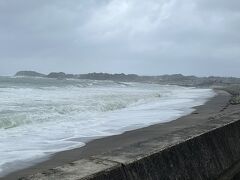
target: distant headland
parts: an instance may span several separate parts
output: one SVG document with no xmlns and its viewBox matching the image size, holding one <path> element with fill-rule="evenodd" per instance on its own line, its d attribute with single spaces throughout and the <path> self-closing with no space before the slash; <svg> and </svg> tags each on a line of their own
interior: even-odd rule
<svg viewBox="0 0 240 180">
<path fill-rule="evenodd" d="M 117 74 L 99 73 L 77 74 L 67 74 L 63 72 L 52 72 L 48 74 L 44 74 L 33 71 L 20 71 L 15 74 L 15 76 L 32 77 L 43 77 L 47 78 L 64 79 L 79 79 L 100 80 L 108 80 L 126 82 L 145 82 L 152 83 L 169 84 L 173 85 L 192 86 L 198 87 L 201 86 L 205 86 L 207 87 L 212 86 L 235 85 L 233 84 L 239 85 L 240 83 L 240 78 L 230 77 L 219 77 L 213 76 L 207 77 L 185 76 L 181 74 L 166 75 L 152 76 L 141 76 L 134 74 L 123 74 L 125 73 Z"/>
<path fill-rule="evenodd" d="M 45 77 L 46 75 L 33 71 L 20 71 L 16 73 L 15 76 L 20 76 L 35 77 Z"/>
</svg>

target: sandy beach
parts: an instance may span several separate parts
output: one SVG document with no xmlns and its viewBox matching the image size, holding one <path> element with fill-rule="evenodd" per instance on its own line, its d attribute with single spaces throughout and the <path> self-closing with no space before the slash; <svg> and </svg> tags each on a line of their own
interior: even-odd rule
<svg viewBox="0 0 240 180">
<path fill-rule="evenodd" d="M 141 142 L 145 142 L 159 137 L 166 137 L 170 134 L 183 129 L 189 128 L 203 124 L 213 119 L 220 114 L 224 114 L 226 115 L 234 110 L 239 110 L 239 105 L 235 106 L 229 105 L 229 100 L 231 96 L 227 93 L 223 91 L 216 91 L 217 95 L 209 100 L 206 104 L 201 106 L 195 107 L 196 111 L 189 115 L 180 118 L 174 121 L 158 124 L 143 128 L 131 131 L 126 132 L 122 134 L 89 141 L 86 146 L 79 148 L 63 152 L 57 153 L 48 159 L 31 167 L 18 171 L 11 173 L 3 178 L 7 180 L 15 179 L 39 172 L 59 166 L 84 158 L 86 158 L 104 153 L 110 152 L 117 149 L 122 148 L 127 148 Z"/>
</svg>

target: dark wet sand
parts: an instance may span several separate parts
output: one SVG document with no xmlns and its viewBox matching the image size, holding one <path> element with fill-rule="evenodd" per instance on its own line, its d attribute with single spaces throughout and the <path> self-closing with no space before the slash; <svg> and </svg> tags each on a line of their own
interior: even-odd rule
<svg viewBox="0 0 240 180">
<path fill-rule="evenodd" d="M 49 169 L 68 163 L 78 160 L 82 158 L 86 158 L 90 156 L 108 152 L 118 148 L 128 146 L 140 142 L 145 141 L 159 137 L 170 133 L 170 134 L 178 130 L 195 126 L 211 120 L 211 118 L 223 112 L 227 113 L 239 107 L 228 105 L 230 95 L 223 91 L 217 91 L 217 95 L 211 99 L 204 105 L 196 107 L 196 111 L 189 115 L 180 118 L 174 121 L 169 122 L 160 124 L 153 125 L 148 127 L 126 132 L 122 134 L 103 138 L 95 140 L 88 142 L 86 146 L 79 148 L 71 150 L 58 153 L 54 155 L 49 159 L 43 162 L 26 169 L 15 172 L 8 175 L 0 179 L 5 179 L 9 180 L 14 179 L 14 180 L 24 176 L 48 169 Z"/>
</svg>

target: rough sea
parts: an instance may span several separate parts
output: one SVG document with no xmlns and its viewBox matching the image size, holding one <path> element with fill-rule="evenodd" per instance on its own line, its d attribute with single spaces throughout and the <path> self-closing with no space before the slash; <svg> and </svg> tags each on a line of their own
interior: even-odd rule
<svg viewBox="0 0 240 180">
<path fill-rule="evenodd" d="M 48 157 L 54 153 L 61 151 L 83 146 L 85 145 L 87 139 L 92 139 L 119 134 L 124 132 L 158 123 L 162 123 L 175 120 L 194 111 L 193 107 L 204 104 L 207 100 L 216 94 L 210 89 L 203 89 L 166 85 L 118 82 L 106 81 L 80 80 L 60 80 L 43 78 L 9 77 L 0 77 L 0 175 L 3 175 L 9 171 L 10 166 L 12 170 L 19 168 L 18 163 L 28 166 L 32 162 Z M 24 169 L 24 166 L 19 167 Z"/>
</svg>

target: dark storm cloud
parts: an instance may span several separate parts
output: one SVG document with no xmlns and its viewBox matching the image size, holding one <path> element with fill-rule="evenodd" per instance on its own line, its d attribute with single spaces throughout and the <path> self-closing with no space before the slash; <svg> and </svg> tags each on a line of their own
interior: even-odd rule
<svg viewBox="0 0 240 180">
<path fill-rule="evenodd" d="M 203 75 L 217 75 L 240 76 L 238 68 L 240 64 L 240 2 L 236 0 L 227 1 L 223 0 L 151 0 L 147 1 L 131 0 L 67 0 L 0 0 L 0 74 L 10 74 L 23 69 L 31 69 L 43 72 L 56 71 L 63 71 L 75 73 L 82 73 L 95 71 L 137 73 L 142 74 L 153 74 L 176 73 Z"/>
</svg>

